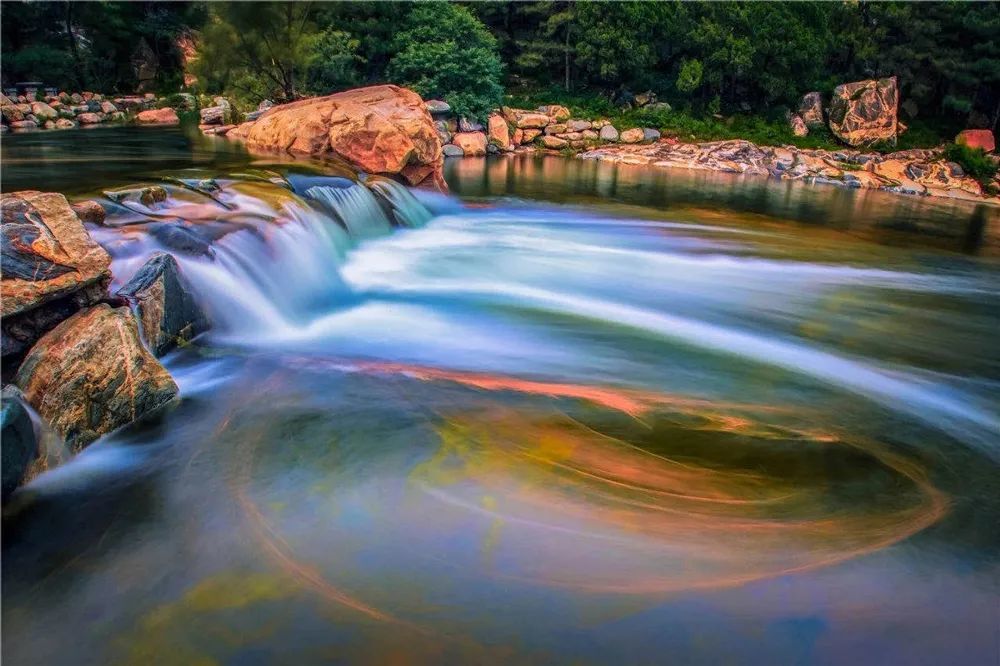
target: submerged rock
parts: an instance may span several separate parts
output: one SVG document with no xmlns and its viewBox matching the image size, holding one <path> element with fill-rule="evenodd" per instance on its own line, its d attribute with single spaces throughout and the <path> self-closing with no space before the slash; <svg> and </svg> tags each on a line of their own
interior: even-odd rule
<svg viewBox="0 0 1000 666">
<path fill-rule="evenodd" d="M 15 382 L 38 413 L 60 433 L 72 448 L 82 448 L 100 436 L 132 421 L 171 400 L 177 393 L 177 387 L 170 375 L 141 343 L 135 320 L 127 308 L 112 308 L 105 303 L 77 313 L 43 336 L 29 352 L 17 373 Z"/>
<path fill-rule="evenodd" d="M 14 386 L 5 386 L 0 394 L 0 425 L 3 429 L 0 433 L 0 470 L 2 477 L 0 492 L 4 501 L 21 485 L 28 479 L 32 465 L 39 457 L 39 446 L 30 414 L 20 391 Z"/>
<path fill-rule="evenodd" d="M 208 329 L 208 319 L 196 301 L 174 257 L 165 253 L 155 253 L 117 294 L 127 300 L 137 312 L 143 337 L 155 355 L 160 356 Z"/>
</svg>

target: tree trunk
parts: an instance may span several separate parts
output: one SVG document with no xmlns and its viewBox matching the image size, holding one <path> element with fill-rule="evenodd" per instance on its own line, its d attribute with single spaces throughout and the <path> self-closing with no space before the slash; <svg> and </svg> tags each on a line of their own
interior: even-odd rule
<svg viewBox="0 0 1000 666">
<path fill-rule="evenodd" d="M 571 30 L 569 25 L 567 25 L 564 52 L 565 80 L 565 90 L 570 91 L 570 42 Z"/>
<path fill-rule="evenodd" d="M 65 15 L 65 27 L 75 65 L 75 73 L 79 89 L 82 90 L 87 88 L 86 76 L 81 61 L 76 39 L 72 29 L 72 2 L 67 1 Z"/>
</svg>

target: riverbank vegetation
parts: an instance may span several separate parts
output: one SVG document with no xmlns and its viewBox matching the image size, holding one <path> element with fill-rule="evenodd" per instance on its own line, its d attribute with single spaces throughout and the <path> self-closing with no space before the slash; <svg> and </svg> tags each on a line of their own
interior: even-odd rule
<svg viewBox="0 0 1000 666">
<path fill-rule="evenodd" d="M 56 87 L 110 91 L 153 89 L 159 92 L 225 93 L 251 106 L 266 98 L 279 102 L 387 80 L 412 87 L 426 98 L 444 98 L 458 113 L 480 118 L 498 105 L 565 104 L 581 117 L 602 115 L 617 123 L 655 127 L 684 139 L 746 138 L 759 143 L 788 143 L 804 147 L 830 147 L 834 139 L 823 131 L 795 138 L 786 121 L 802 94 L 814 89 L 826 93 L 844 81 L 895 75 L 899 80 L 902 119 L 911 129 L 900 137 L 900 147 L 935 145 L 964 127 L 997 128 L 1000 112 L 1000 7 L 997 3 L 875 3 L 871 2 L 793 3 L 587 3 L 541 2 L 437 3 L 352 2 L 348 3 L 115 3 L 6 3 L 3 30 L 4 83 L 34 79 Z M 650 89 L 661 103 L 653 109 L 628 110 L 629 98 Z"/>
</svg>

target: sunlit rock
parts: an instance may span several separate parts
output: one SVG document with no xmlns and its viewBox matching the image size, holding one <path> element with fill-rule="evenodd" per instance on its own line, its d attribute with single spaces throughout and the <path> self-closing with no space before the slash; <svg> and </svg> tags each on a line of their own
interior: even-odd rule
<svg viewBox="0 0 1000 666">
<path fill-rule="evenodd" d="M 101 435 L 133 421 L 171 400 L 177 393 L 177 387 L 170 375 L 141 343 L 136 322 L 127 308 L 112 308 L 106 304 L 99 304 L 67 319 L 43 336 L 28 353 L 17 373 L 15 383 L 23 392 L 27 400 L 49 424 L 63 436 L 72 448 L 84 447 Z"/>
</svg>

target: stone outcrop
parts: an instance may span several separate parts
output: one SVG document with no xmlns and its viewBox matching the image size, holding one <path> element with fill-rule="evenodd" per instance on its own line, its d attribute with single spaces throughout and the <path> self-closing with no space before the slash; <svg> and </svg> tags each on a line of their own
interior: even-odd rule
<svg viewBox="0 0 1000 666">
<path fill-rule="evenodd" d="M 429 178 L 443 189 L 441 142 L 431 117 L 418 94 L 395 85 L 379 85 L 299 101 L 271 108 L 251 123 L 244 123 L 227 134 L 227 138 L 242 138 L 251 149 L 320 156 L 326 154 L 339 156 L 359 169 L 374 174 L 400 174 L 412 185 Z"/>
<path fill-rule="evenodd" d="M 898 110 L 899 98 L 896 77 L 874 80 L 867 80 L 839 85 L 834 90 L 829 109 L 829 124 L 831 131 L 840 139 L 852 147 L 870 144 L 880 141 L 891 141 L 895 139 L 900 129 L 898 122 Z"/>
<path fill-rule="evenodd" d="M 177 394 L 177 387 L 170 375 L 141 343 L 136 322 L 127 308 L 112 308 L 106 304 L 100 304 L 67 319 L 43 336 L 31 349 L 18 370 L 15 381 L 29 403 L 75 449 L 85 446 L 101 435 L 133 421 L 170 400 Z"/>
<path fill-rule="evenodd" d="M 111 278 L 109 255 L 89 235 L 62 194 L 24 191 L 3 195 L 0 199 L 2 210 L 2 262 L 0 266 L 0 283 L 4 358 L 23 353 L 39 336 L 70 314 L 101 299 Z"/>
<path fill-rule="evenodd" d="M 944 160 L 939 150 L 910 150 L 887 154 L 869 153 L 851 149 L 836 151 L 798 149 L 793 146 L 763 147 L 744 140 L 736 140 L 689 144 L 668 140 L 662 140 L 652 144 L 627 145 L 611 144 L 583 153 L 579 157 L 625 164 L 767 176 L 783 180 L 796 180 L 808 183 L 836 185 L 853 188 L 876 189 L 899 193 L 984 201 L 982 186 L 974 179 L 966 175 L 958 165 Z M 990 195 L 984 199 L 1000 205 L 1000 197 Z"/>
<path fill-rule="evenodd" d="M 966 129 L 959 133 L 955 140 L 956 143 L 968 146 L 968 147 L 981 149 L 987 152 L 992 152 L 996 149 L 995 139 L 993 132 L 987 129 Z"/>
<path fill-rule="evenodd" d="M 179 124 L 180 120 L 176 112 L 173 108 L 168 107 L 160 109 L 153 109 L 139 112 L 136 117 L 137 122 L 144 124 Z"/>
<path fill-rule="evenodd" d="M 165 253 L 155 253 L 116 294 L 129 302 L 137 314 L 144 340 L 155 355 L 160 356 L 208 329 L 208 319 L 196 301 L 174 257 Z"/>
<path fill-rule="evenodd" d="M 0 472 L 2 479 L 0 483 L 0 499 L 5 500 L 21 485 L 26 482 L 31 475 L 32 466 L 39 457 L 39 447 L 33 423 L 21 393 L 15 386 L 6 386 L 0 393 L 0 441 L 2 445 L 0 449 Z"/>
</svg>

